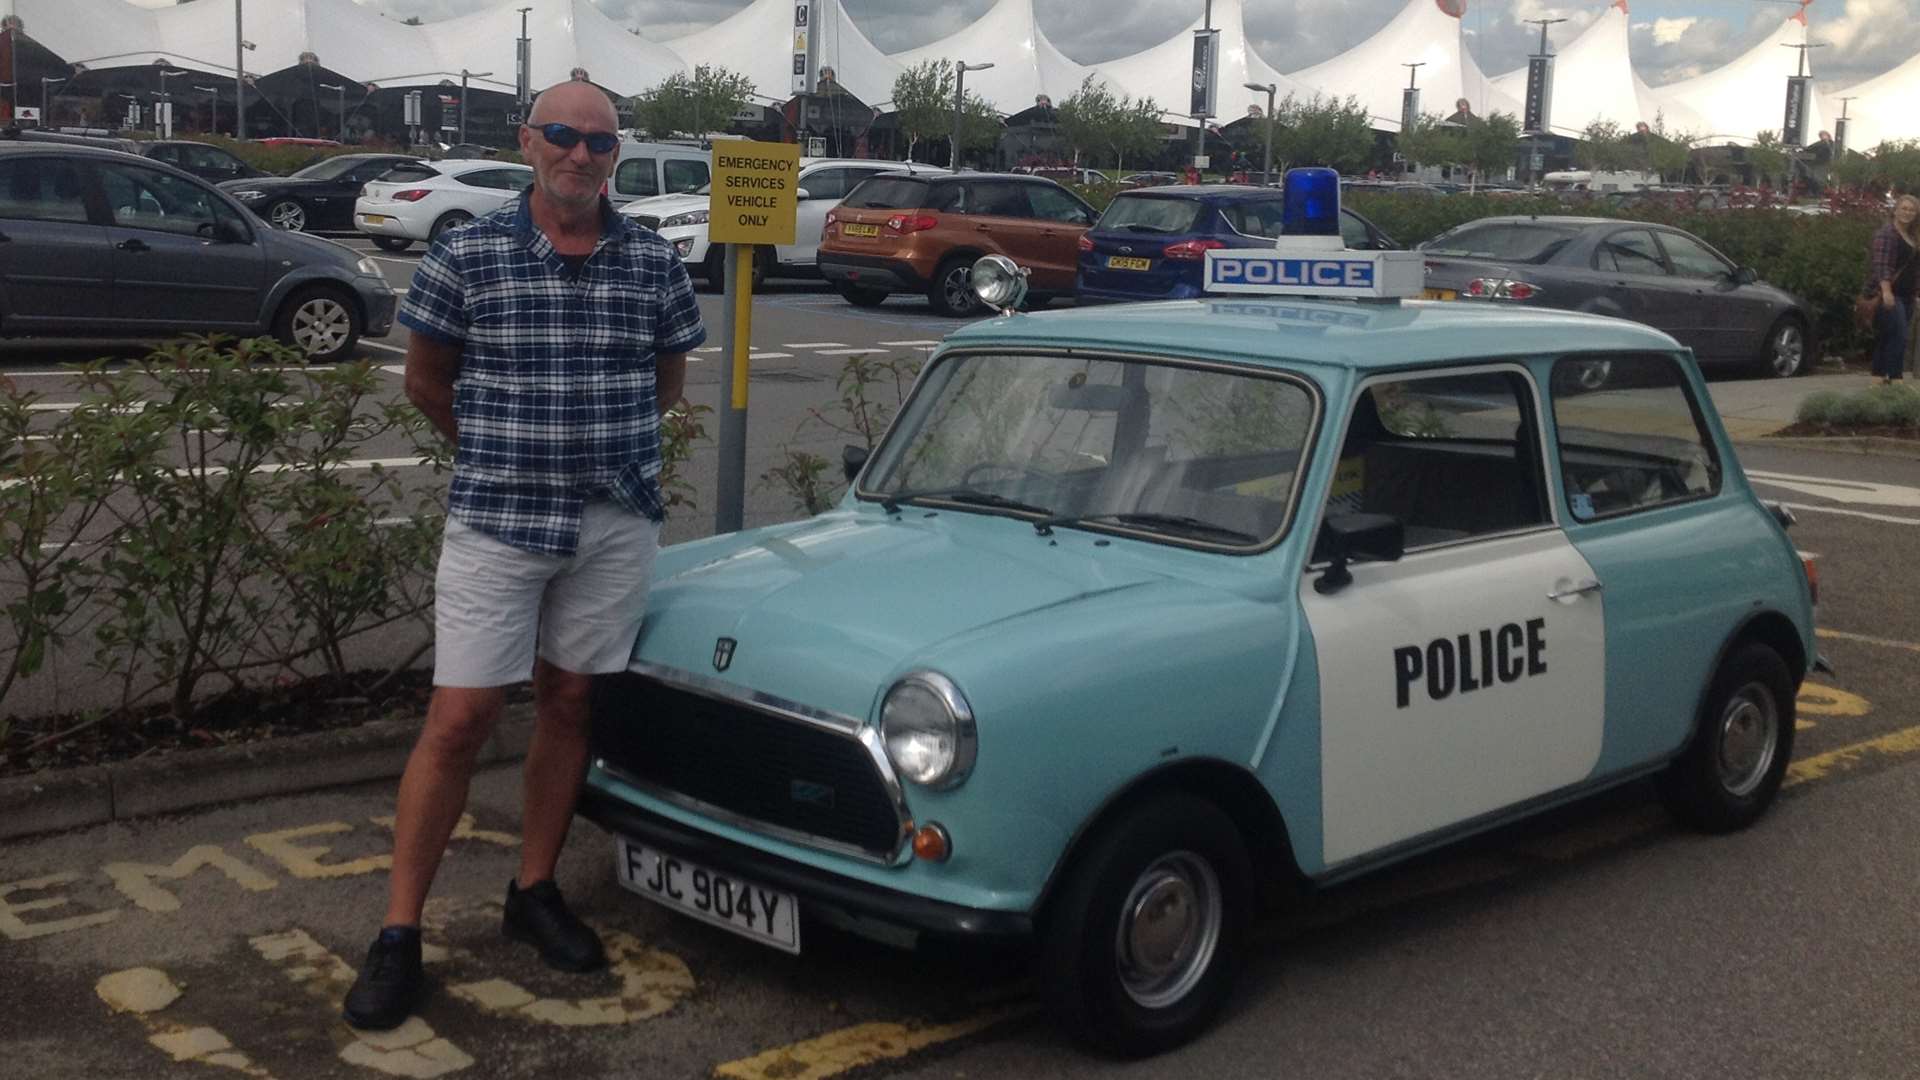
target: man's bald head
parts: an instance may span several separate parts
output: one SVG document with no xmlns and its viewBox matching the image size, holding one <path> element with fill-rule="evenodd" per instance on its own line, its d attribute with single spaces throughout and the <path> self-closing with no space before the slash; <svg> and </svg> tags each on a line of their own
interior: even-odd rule
<svg viewBox="0 0 1920 1080">
<path fill-rule="evenodd" d="M 618 122 L 615 110 L 605 93 L 590 83 L 570 81 L 548 88 L 536 97 L 527 121 L 531 127 L 560 121 L 583 131 L 614 131 Z"/>
</svg>

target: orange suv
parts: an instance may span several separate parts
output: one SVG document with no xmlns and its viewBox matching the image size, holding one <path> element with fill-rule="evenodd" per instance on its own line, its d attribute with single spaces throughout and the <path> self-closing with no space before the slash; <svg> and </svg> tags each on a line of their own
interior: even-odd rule
<svg viewBox="0 0 1920 1080">
<path fill-rule="evenodd" d="M 826 219 L 818 257 L 819 271 L 850 303 L 867 308 L 880 305 L 891 293 L 910 292 L 925 294 L 936 312 L 963 317 L 983 310 L 969 283 L 973 263 L 984 254 L 1002 254 L 1030 271 L 1030 303 L 1036 306 L 1074 291 L 1079 241 L 1099 215 L 1085 202 L 1052 180 L 1016 174 L 967 173 L 934 176 L 882 175 L 861 182 Z"/>
</svg>

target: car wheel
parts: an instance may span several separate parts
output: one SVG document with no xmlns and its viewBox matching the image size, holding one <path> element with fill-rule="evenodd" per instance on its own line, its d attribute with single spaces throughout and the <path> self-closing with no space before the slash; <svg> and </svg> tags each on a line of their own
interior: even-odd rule
<svg viewBox="0 0 1920 1080">
<path fill-rule="evenodd" d="M 940 264 L 929 287 L 928 294 L 931 306 L 937 313 L 951 317 L 964 317 L 974 315 L 981 310 L 982 304 L 972 289 L 971 276 L 972 262 L 963 256 L 954 256 Z"/>
<path fill-rule="evenodd" d="M 1187 1042 L 1210 1024 L 1225 1000 L 1244 955 L 1253 906 L 1252 866 L 1234 822 L 1212 802 L 1180 791 L 1154 797 L 1111 820 L 1088 841 L 1052 903 L 1045 922 L 1041 957 L 1043 992 L 1061 1024 L 1092 1049 L 1135 1058 L 1165 1051 Z"/>
<path fill-rule="evenodd" d="M 1770 377 L 1787 378 L 1803 373 L 1806 369 L 1808 342 L 1804 324 L 1794 316 L 1782 316 L 1770 329 L 1764 341 L 1759 361 L 1760 373 Z"/>
<path fill-rule="evenodd" d="M 304 231 L 307 225 L 307 214 L 305 209 L 296 199 L 284 198 L 271 204 L 266 211 L 267 220 L 276 228 L 288 231 Z"/>
<path fill-rule="evenodd" d="M 460 227 L 472 220 L 472 216 L 465 211 L 451 211 L 437 219 L 432 226 L 429 233 L 430 242 L 439 240 L 443 235 L 452 230 Z"/>
<path fill-rule="evenodd" d="M 1771 647 L 1750 641 L 1737 647 L 1723 662 L 1713 679 L 1692 739 L 1681 755 L 1657 778 L 1660 794 L 1672 813 L 1682 822 L 1707 832 L 1730 832 L 1751 824 L 1767 809 L 1779 790 L 1791 755 L 1795 724 L 1795 690 L 1785 662 Z"/>
<path fill-rule="evenodd" d="M 406 251 L 411 246 L 412 241 L 406 238 L 386 236 L 373 236 L 373 244 L 382 250 L 395 253 Z"/>
<path fill-rule="evenodd" d="M 301 350 L 310 362 L 332 362 L 348 354 L 357 342 L 362 330 L 361 319 L 356 306 L 342 292 L 322 287 L 311 287 L 297 291 L 283 303 L 275 319 L 274 334 L 280 341 Z"/>
<path fill-rule="evenodd" d="M 873 308 L 881 306 L 889 294 L 884 291 L 864 288 L 844 283 L 836 286 L 839 295 L 848 302 L 858 307 Z"/>
</svg>

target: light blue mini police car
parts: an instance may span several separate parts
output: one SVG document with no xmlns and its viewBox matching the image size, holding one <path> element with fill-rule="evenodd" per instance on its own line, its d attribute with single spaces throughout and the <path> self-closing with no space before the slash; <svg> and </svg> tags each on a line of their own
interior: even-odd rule
<svg viewBox="0 0 1920 1080">
<path fill-rule="evenodd" d="M 1679 818 L 1713 832 L 1747 826 L 1775 799 L 1791 754 L 1797 686 L 1815 663 L 1812 581 L 1774 512 L 1749 489 L 1690 355 L 1667 336 L 1635 323 L 1569 313 L 1421 302 L 1418 254 L 1348 252 L 1309 237 L 1286 250 L 1210 252 L 1208 299 L 992 319 L 948 337 L 840 507 L 811 520 L 725 535 L 664 550 L 631 672 L 604 680 L 595 700 L 595 754 L 581 811 L 616 834 L 619 880 L 662 904 L 795 953 L 803 916 L 904 943 L 918 934 L 1032 937 L 1045 996 L 1066 1026 L 1092 1046 L 1127 1055 L 1155 1053 L 1194 1037 L 1222 1006 L 1260 906 L 1295 886 L 1336 882 L 1481 830 L 1650 774 Z M 1289 179 L 1290 236 L 1320 230 L 1336 202 L 1312 176 Z M 989 257 L 975 275 L 988 300 L 1017 304 L 1018 269 Z"/>
</svg>

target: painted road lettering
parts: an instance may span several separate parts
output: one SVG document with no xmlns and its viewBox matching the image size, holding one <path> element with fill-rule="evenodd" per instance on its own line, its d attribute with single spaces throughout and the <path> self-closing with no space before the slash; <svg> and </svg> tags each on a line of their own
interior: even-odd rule
<svg viewBox="0 0 1920 1080">
<path fill-rule="evenodd" d="M 1394 649 L 1393 660 L 1396 683 L 1396 703 L 1399 708 L 1409 707 L 1414 683 L 1424 681 L 1428 698 L 1441 701 L 1457 691 L 1461 694 L 1546 673 L 1544 618 L 1535 617 L 1522 624 L 1515 623 L 1434 639 L 1425 645 L 1403 645 Z"/>
</svg>

